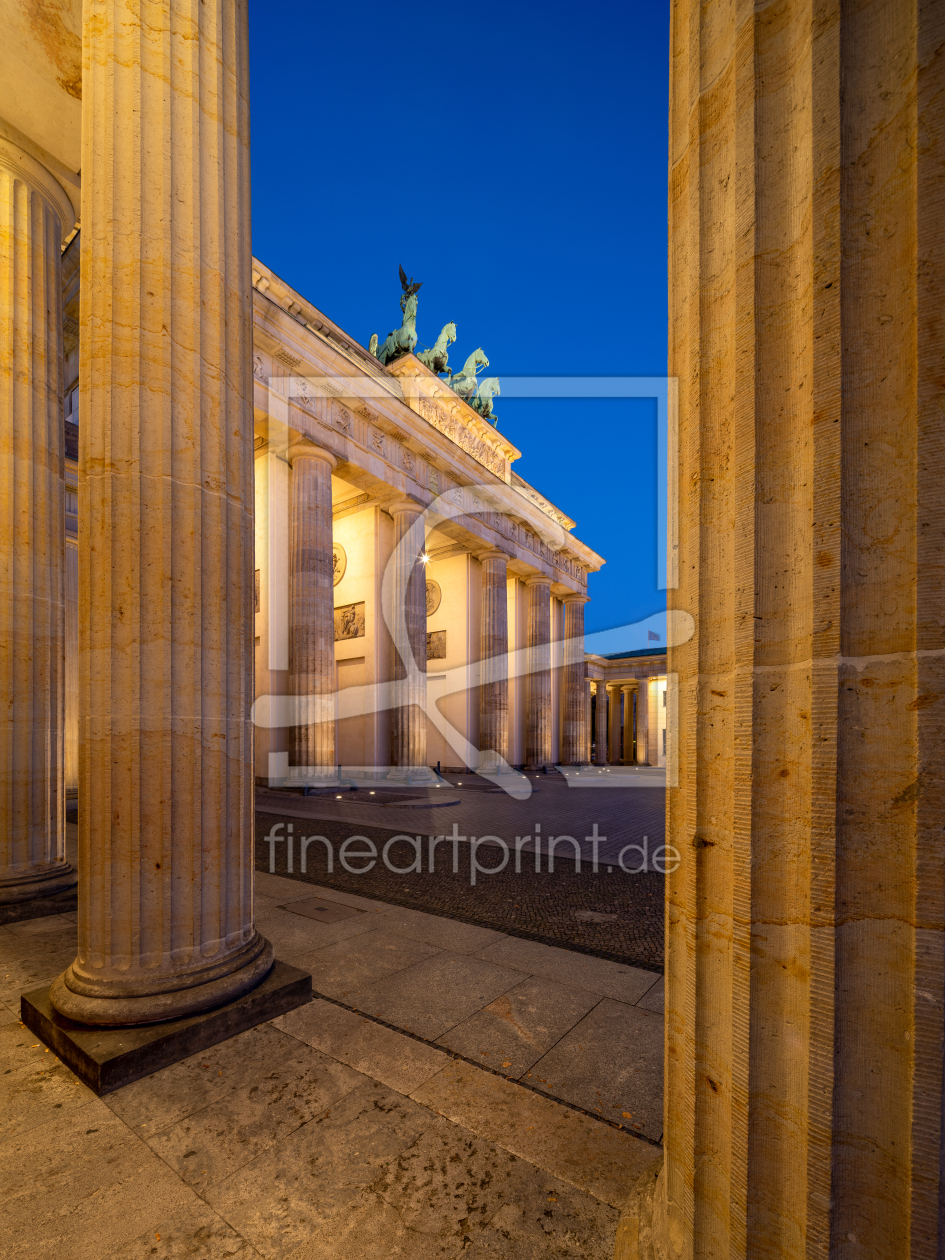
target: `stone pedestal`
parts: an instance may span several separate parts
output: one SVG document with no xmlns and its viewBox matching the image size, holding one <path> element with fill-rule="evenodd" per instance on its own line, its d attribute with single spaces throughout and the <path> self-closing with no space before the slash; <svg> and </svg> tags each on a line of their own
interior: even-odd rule
<svg viewBox="0 0 945 1260">
<path fill-rule="evenodd" d="M 289 531 L 289 649 L 290 689 L 309 720 L 291 728 L 288 784 L 300 785 L 336 782 L 335 747 L 335 680 L 331 476 L 337 462 L 333 455 L 308 441 L 293 444 L 286 455 L 292 468 Z"/>
<path fill-rule="evenodd" d="M 421 558 L 424 552 L 425 529 L 421 505 L 411 500 L 403 500 L 392 505 L 389 510 L 394 522 L 394 551 L 385 576 L 383 593 L 384 611 L 393 644 L 392 669 L 393 691 L 392 726 L 392 769 L 388 778 L 394 781 L 413 782 L 433 781 L 436 777 L 426 764 L 426 597 L 425 566 Z"/>
<path fill-rule="evenodd" d="M 61 251 L 63 232 L 71 229 L 75 216 L 65 192 L 42 165 L 8 141 L 0 139 L 0 626 L 0 875 L 0 904 L 50 897 L 75 884 L 77 876 L 65 859 L 63 758 L 64 754 L 64 499 L 63 466 Z"/>
<path fill-rule="evenodd" d="M 565 610 L 564 630 L 563 709 L 561 763 L 565 765 L 586 764 L 587 758 L 587 689 L 585 677 L 584 642 L 584 609 L 589 597 L 570 593 L 563 598 Z"/>
<path fill-rule="evenodd" d="M 597 681 L 595 685 L 594 764 L 604 766 L 608 764 L 609 716 L 608 692 L 604 681 Z"/>
<path fill-rule="evenodd" d="M 526 770 L 542 769 L 552 763 L 552 731 L 550 578 L 538 573 L 528 578 L 525 583 L 528 590 L 527 621 L 527 662 L 525 732 Z"/>
<path fill-rule="evenodd" d="M 478 556 L 481 565 L 480 700 L 480 746 L 482 753 L 479 769 L 481 773 L 496 773 L 508 758 L 508 631 L 507 554 L 500 551 L 491 551 Z"/>
<path fill-rule="evenodd" d="M 943 1010 L 945 1006 L 945 651 L 943 366 L 945 345 L 942 233 L 945 216 L 945 8 L 880 2 L 813 8 L 796 0 L 729 13 L 719 6 L 676 0 L 672 16 L 670 202 L 670 374 L 679 381 L 679 586 L 668 602 L 695 618 L 694 637 L 669 652 L 668 670 L 678 673 L 678 786 L 668 789 L 667 839 L 680 858 L 667 880 L 666 1051 L 662 1253 L 668 1257 L 835 1257 L 839 1260 L 933 1260 L 943 1254 Z"/>
<path fill-rule="evenodd" d="M 259 984 L 273 966 L 272 946 L 255 931 L 253 919 L 253 430 L 251 376 L 248 83 L 245 6 L 235 0 L 207 0 L 190 8 L 150 5 L 146 20 L 117 0 L 97 0 L 86 8 L 83 41 L 82 255 L 80 549 L 80 768 L 78 957 L 51 988 L 52 1005 L 69 1020 L 98 1025 L 133 1025 L 184 1017 L 233 1000 Z"/>
</svg>

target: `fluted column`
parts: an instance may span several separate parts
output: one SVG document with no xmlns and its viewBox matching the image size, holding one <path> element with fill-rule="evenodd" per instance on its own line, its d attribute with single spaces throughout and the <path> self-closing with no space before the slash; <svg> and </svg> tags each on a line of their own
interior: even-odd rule
<svg viewBox="0 0 945 1260">
<path fill-rule="evenodd" d="M 561 759 L 563 765 L 577 765 L 586 763 L 587 727 L 587 693 L 585 676 L 584 627 L 584 609 L 588 596 L 568 593 L 563 599 L 565 609 L 564 642 L 562 752 Z"/>
<path fill-rule="evenodd" d="M 590 765 L 592 758 L 592 729 L 593 725 L 592 718 L 592 685 L 591 680 L 585 678 L 584 687 L 585 721 L 585 763 Z"/>
<path fill-rule="evenodd" d="M 95 0 L 84 7 L 83 58 L 80 536 L 80 885 L 78 958 L 50 990 L 54 1006 L 73 1019 L 94 1024 L 144 1023 L 202 1011 L 251 990 L 269 971 L 274 955 L 253 924 L 252 636 L 253 632 L 253 445 L 246 5 L 235 0 L 130 7 L 119 0 Z"/>
<path fill-rule="evenodd" d="M 501 762 L 508 762 L 508 627 L 507 554 L 500 551 L 491 551 L 478 556 L 482 568 L 480 652 L 481 667 L 480 692 L 480 747 L 483 751 L 479 769 L 485 773 L 496 773 Z"/>
<path fill-rule="evenodd" d="M 424 549 L 425 529 L 421 505 L 411 500 L 402 500 L 388 508 L 394 521 L 394 550 L 385 584 L 385 610 L 393 643 L 392 675 L 394 691 L 392 714 L 392 769 L 387 778 L 409 782 L 425 781 L 434 778 L 426 763 L 426 593 L 425 566 L 421 559 Z"/>
<path fill-rule="evenodd" d="M 595 687 L 596 702 L 595 707 L 594 756 L 594 765 L 608 765 L 609 714 L 608 691 L 604 680 L 597 680 Z"/>
<path fill-rule="evenodd" d="M 537 573 L 526 580 L 528 592 L 527 621 L 526 734 L 526 769 L 535 770 L 551 764 L 552 752 L 552 734 L 550 578 Z"/>
<path fill-rule="evenodd" d="M 945 432 L 943 428 L 945 156 L 945 7 L 871 0 L 843 6 L 792 1 L 738 8 L 675 0 L 672 17 L 669 374 L 678 380 L 678 585 L 668 602 L 695 619 L 694 637 L 669 652 L 668 669 L 678 676 L 678 785 L 668 788 L 667 839 L 678 858 L 667 877 L 665 1175 L 656 1217 L 666 1223 L 660 1245 L 670 1258 L 777 1257 L 781 1260 L 935 1260 L 943 1255 L 943 1010 L 945 1006 L 945 580 Z"/>
<path fill-rule="evenodd" d="M 621 685 L 610 685 L 609 690 L 609 709 L 610 713 L 609 728 L 609 763 L 619 765 L 621 761 L 621 725 L 622 719 L 621 702 L 623 691 Z"/>
<path fill-rule="evenodd" d="M 640 678 L 637 687 L 636 714 L 635 718 L 636 732 L 636 764 L 649 765 L 649 696 L 650 688 L 647 678 Z"/>
<path fill-rule="evenodd" d="M 332 454 L 310 442 L 299 441 L 291 446 L 286 454 L 291 467 L 289 566 L 289 663 L 291 695 L 305 698 L 307 722 L 291 728 L 288 783 L 306 785 L 335 780 L 335 681 L 331 475 L 338 462 Z"/>
<path fill-rule="evenodd" d="M 53 894 L 75 884 L 77 875 L 65 860 L 64 811 L 64 520 L 62 374 L 61 240 L 75 220 L 67 194 L 42 165 L 7 141 L 0 139 L 0 625 L 0 704 L 0 904 Z"/>
<path fill-rule="evenodd" d="M 634 730 L 634 719 L 633 706 L 636 687 L 632 684 L 627 684 L 621 688 L 623 697 L 622 755 L 621 760 L 623 765 L 632 765 L 634 760 L 633 752 Z"/>
</svg>

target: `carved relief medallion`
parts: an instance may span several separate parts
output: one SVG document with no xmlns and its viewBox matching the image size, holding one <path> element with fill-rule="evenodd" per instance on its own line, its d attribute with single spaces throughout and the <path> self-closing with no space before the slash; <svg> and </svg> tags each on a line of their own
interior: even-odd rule
<svg viewBox="0 0 945 1260">
<path fill-rule="evenodd" d="M 346 553 L 343 547 L 340 543 L 333 543 L 333 585 L 337 585 L 342 579 L 346 570 L 347 560 Z"/>
<path fill-rule="evenodd" d="M 341 606 L 334 609 L 334 641 L 339 641 L 361 637 L 365 636 L 365 605 L 363 601 L 345 606 Z"/>
<path fill-rule="evenodd" d="M 437 610 L 441 601 L 441 589 L 439 585 L 435 580 L 427 579 L 426 584 L 426 614 L 428 617 L 434 614 Z"/>
</svg>

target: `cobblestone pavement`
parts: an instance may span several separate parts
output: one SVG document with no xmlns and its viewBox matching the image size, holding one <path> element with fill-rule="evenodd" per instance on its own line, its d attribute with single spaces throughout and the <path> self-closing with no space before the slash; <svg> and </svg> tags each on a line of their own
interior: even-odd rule
<svg viewBox="0 0 945 1260">
<path fill-rule="evenodd" d="M 653 871 L 627 875 L 615 862 L 621 846 L 656 837 L 662 844 L 664 793 L 647 788 L 579 793 L 558 782 L 524 803 L 471 791 L 458 808 L 396 810 L 398 822 L 392 826 L 388 808 L 259 793 L 257 808 L 256 868 L 499 931 L 658 971 L 663 965 L 663 875 Z M 457 844 L 458 870 L 453 870 L 453 845 L 436 845 L 430 870 L 429 835 L 450 835 L 454 822 L 460 836 L 489 834 L 506 840 L 513 850 L 505 867 L 490 874 L 483 869 L 501 864 L 504 854 L 492 844 Z M 583 859 L 579 872 L 567 858 L 571 845 L 559 846 L 550 871 L 546 844 L 524 844 L 516 872 L 515 836 L 538 835 L 535 824 L 541 822 L 541 836 L 565 833 L 580 839 Z M 387 862 L 375 860 L 370 870 L 346 871 L 339 861 L 341 844 L 356 834 L 372 842 L 379 860 L 387 844 Z M 600 845 L 598 871 L 589 868 L 592 846 L 583 840 L 598 819 L 598 834 L 609 839 Z M 305 870 L 301 869 L 302 838 L 316 833 L 329 843 L 314 842 L 305 847 Z M 267 835 L 287 836 L 292 825 L 292 871 L 286 840 L 267 841 Z M 357 870 L 371 861 L 351 858 L 347 865 Z M 473 856 L 477 867 L 472 887 L 470 866 Z M 407 869 L 419 861 L 423 870 Z"/>
</svg>

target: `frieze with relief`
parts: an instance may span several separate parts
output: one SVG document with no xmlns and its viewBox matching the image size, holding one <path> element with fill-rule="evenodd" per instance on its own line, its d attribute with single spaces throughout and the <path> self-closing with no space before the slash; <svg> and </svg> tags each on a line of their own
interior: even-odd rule
<svg viewBox="0 0 945 1260">
<path fill-rule="evenodd" d="M 448 414 L 435 403 L 425 398 L 420 398 L 418 402 L 420 414 L 436 429 L 451 440 L 473 458 L 500 478 L 505 476 L 505 459 L 500 455 L 485 441 L 477 436 L 453 416 Z"/>
</svg>

